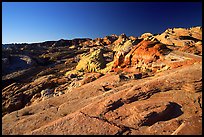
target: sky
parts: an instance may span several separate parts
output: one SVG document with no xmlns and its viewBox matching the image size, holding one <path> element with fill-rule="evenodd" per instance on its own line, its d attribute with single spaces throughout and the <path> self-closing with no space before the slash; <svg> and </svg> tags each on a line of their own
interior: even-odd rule
<svg viewBox="0 0 204 137">
<path fill-rule="evenodd" d="M 2 44 L 15 43 L 30 43 L 48 41 L 54 41 L 62 39 L 87 38 L 95 39 L 99 37 L 101 38 L 113 34 L 119 35 L 124 33 L 128 36 L 133 36 L 137 37 L 148 31 L 153 34 L 163 33 L 167 29 L 176 27 L 189 28 L 195 26 L 202 26 L 202 2 L 2 2 Z"/>
</svg>

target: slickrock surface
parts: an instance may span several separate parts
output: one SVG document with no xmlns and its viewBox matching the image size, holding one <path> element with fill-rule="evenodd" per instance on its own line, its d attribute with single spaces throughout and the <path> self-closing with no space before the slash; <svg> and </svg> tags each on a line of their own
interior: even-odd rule
<svg viewBox="0 0 204 137">
<path fill-rule="evenodd" d="M 50 41 L 42 43 L 24 44 L 2 48 L 2 63 L 3 74 L 2 81 L 3 85 L 2 94 L 2 135 L 23 135 L 21 134 L 34 135 L 97 135 L 202 135 L 202 27 L 193 27 L 188 29 L 180 28 L 167 29 L 164 33 L 156 35 L 150 33 L 146 33 L 138 37 L 131 36 L 129 37 L 124 34 L 107 36 L 103 38 L 89 39 L 81 39 Z"/>
</svg>

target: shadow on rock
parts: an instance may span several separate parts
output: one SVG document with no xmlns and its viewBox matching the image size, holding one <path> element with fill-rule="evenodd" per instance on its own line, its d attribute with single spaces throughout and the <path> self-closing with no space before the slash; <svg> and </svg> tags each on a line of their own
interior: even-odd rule
<svg viewBox="0 0 204 137">
<path fill-rule="evenodd" d="M 169 102 L 169 104 L 167 104 L 166 109 L 163 111 L 158 113 L 156 112 L 149 113 L 145 118 L 143 122 L 142 121 L 141 126 L 151 126 L 157 122 L 162 121 L 167 121 L 172 119 L 178 117 L 183 114 L 183 111 L 181 110 L 181 106 L 178 104 L 174 102 Z"/>
</svg>

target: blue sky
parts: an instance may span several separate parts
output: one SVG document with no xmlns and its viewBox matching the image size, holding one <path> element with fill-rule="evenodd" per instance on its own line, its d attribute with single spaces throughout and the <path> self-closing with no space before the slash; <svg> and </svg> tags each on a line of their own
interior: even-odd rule
<svg viewBox="0 0 204 137">
<path fill-rule="evenodd" d="M 202 2 L 128 2 L 2 2 L 2 43 L 21 43 L 25 42 L 29 43 L 36 42 L 41 42 L 51 40 L 67 39 L 80 38 L 84 37 L 93 39 L 98 37 L 102 37 L 113 34 L 119 35 L 124 32 L 127 35 L 139 36 L 145 32 L 160 33 L 164 31 L 168 28 L 178 27 L 182 27 L 186 28 L 194 26 L 202 26 Z"/>
</svg>

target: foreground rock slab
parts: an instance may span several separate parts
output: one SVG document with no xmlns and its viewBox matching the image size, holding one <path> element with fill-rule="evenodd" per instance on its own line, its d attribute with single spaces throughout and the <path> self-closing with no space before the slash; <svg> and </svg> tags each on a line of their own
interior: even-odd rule
<svg viewBox="0 0 204 137">
<path fill-rule="evenodd" d="M 130 85 L 129 81 L 122 86 L 120 86 L 114 90 L 104 92 L 94 93 L 98 90 L 92 90 L 92 94 L 96 95 L 88 98 L 79 98 L 74 101 L 70 96 L 71 94 L 81 94 L 89 91 L 87 86 L 86 84 L 78 89 L 82 89 L 77 93 L 77 91 L 54 98 L 23 109 L 18 112 L 19 115 L 27 110 L 33 113 L 16 118 L 16 112 L 11 113 L 3 117 L 3 134 L 170 134 L 174 133 L 181 124 L 185 121 L 186 125 L 196 129 L 192 131 L 188 130 L 188 134 L 201 134 L 202 128 L 201 129 L 202 121 L 202 109 L 200 100 L 202 96 L 202 92 L 200 92 L 202 88 L 202 84 L 197 84 L 196 92 L 189 92 L 183 89 L 183 85 L 191 83 L 194 84 L 201 82 L 202 78 L 201 63 L 197 63 L 190 66 L 177 68 L 174 70 L 163 72 L 164 74 L 140 80 L 132 80 Z M 63 112 L 59 106 L 63 107 L 67 101 L 69 107 L 76 107 L 75 103 L 77 100 L 85 103 L 78 103 L 78 108 L 60 117 L 60 109 L 62 115 Z M 97 80 L 88 84 L 100 85 L 101 81 L 111 76 L 104 76 Z M 37 123 L 32 125 L 32 129 L 25 126 L 32 121 Z M 66 102 L 64 104 L 60 105 L 59 104 L 62 98 L 66 98 Z M 187 130 L 187 126 L 177 133 L 179 134 L 185 134 L 183 130 Z M 42 121 L 39 119 L 47 117 L 47 118 Z M 44 109 L 44 111 L 40 111 L 39 109 Z"/>
</svg>

